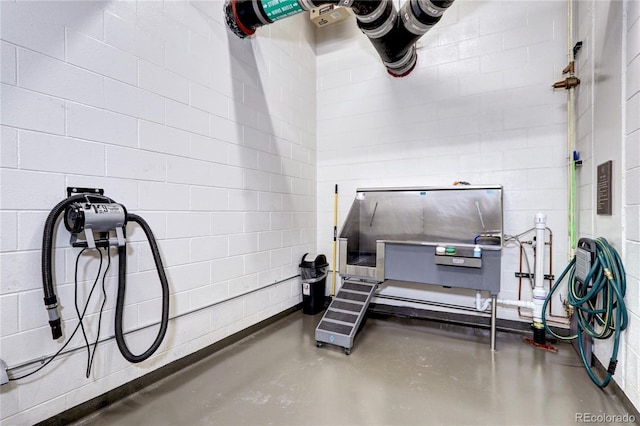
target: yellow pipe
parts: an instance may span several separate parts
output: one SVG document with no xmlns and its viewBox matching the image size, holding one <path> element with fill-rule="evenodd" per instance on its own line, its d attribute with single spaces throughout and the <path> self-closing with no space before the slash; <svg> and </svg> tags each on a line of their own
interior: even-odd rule
<svg viewBox="0 0 640 426">
<path fill-rule="evenodd" d="M 333 242 L 333 260 L 332 265 L 333 269 L 332 278 L 332 284 L 331 297 L 335 296 L 336 284 L 336 271 L 337 267 L 336 263 L 337 251 L 337 233 L 338 211 L 338 186 L 336 183 L 335 187 L 334 200 L 334 226 L 333 233 L 334 231 Z"/>
<path fill-rule="evenodd" d="M 576 174 L 574 154 L 575 150 L 575 88 L 568 86 L 568 109 L 567 114 L 568 124 L 567 128 L 568 174 L 569 209 L 568 214 L 569 240 L 569 245 L 568 258 L 571 259 L 575 255 L 576 243 Z M 576 60 L 573 50 L 573 21 L 574 17 L 573 6 L 573 0 L 567 0 L 567 55 L 569 64 Z M 573 68 L 569 74 L 573 77 Z"/>
</svg>

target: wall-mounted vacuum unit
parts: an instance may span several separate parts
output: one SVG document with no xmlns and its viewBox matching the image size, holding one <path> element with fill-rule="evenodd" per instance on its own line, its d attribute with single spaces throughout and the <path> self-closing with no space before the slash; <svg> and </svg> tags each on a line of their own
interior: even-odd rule
<svg viewBox="0 0 640 426">
<path fill-rule="evenodd" d="M 346 354 L 350 353 L 357 332 L 372 298 L 386 296 L 375 293 L 377 285 L 387 280 L 400 281 L 490 292 L 493 301 L 491 315 L 491 348 L 495 350 L 496 303 L 501 281 L 501 255 L 503 232 L 503 216 L 502 187 L 498 185 L 480 186 L 358 189 L 339 238 L 340 268 L 343 284 L 315 331 L 317 346 L 328 343 L 343 347 Z"/>
<path fill-rule="evenodd" d="M 228 26 L 238 37 L 244 38 L 253 34 L 257 28 L 281 19 L 328 4 L 350 8 L 356 16 L 358 28 L 368 37 L 391 76 L 400 77 L 408 75 L 414 68 L 417 62 L 415 43 L 440 20 L 445 10 L 452 4 L 454 0 L 408 0 L 398 12 L 392 0 L 226 0 L 224 5 L 225 19 Z"/>
<path fill-rule="evenodd" d="M 115 312 L 115 336 L 117 344 L 124 358 L 133 363 L 138 363 L 147 359 L 158 349 L 166 333 L 169 319 L 169 292 L 168 283 L 154 235 L 146 221 L 139 216 L 128 212 L 125 206 L 103 195 L 103 189 L 81 188 L 68 188 L 68 197 L 56 205 L 49 214 L 44 225 L 42 248 L 42 274 L 45 306 L 48 313 L 53 340 L 62 337 L 62 326 L 58 311 L 58 301 L 56 296 L 52 266 L 52 256 L 54 235 L 57 221 L 63 214 L 65 227 L 71 234 L 70 245 L 86 250 L 103 249 L 107 250 L 111 247 L 117 247 L 119 261 L 118 288 Z M 127 263 L 126 244 L 126 225 L 131 222 L 138 224 L 144 232 L 148 240 L 156 267 L 162 291 L 162 309 L 160 326 L 157 336 L 149 348 L 138 356 L 130 351 L 125 340 L 123 329 L 123 320 L 126 285 L 126 267 Z M 83 315 L 79 310 L 76 301 L 76 307 L 81 325 Z"/>
</svg>

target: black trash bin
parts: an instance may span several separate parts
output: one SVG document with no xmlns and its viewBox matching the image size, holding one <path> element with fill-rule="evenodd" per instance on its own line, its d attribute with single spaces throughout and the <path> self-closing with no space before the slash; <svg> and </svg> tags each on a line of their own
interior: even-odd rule
<svg viewBox="0 0 640 426">
<path fill-rule="evenodd" d="M 305 258 L 310 253 L 306 253 L 302 258 L 300 265 L 303 300 L 303 313 L 312 315 L 322 311 L 325 306 L 325 294 L 328 263 L 324 254 L 317 255 L 313 261 Z"/>
</svg>

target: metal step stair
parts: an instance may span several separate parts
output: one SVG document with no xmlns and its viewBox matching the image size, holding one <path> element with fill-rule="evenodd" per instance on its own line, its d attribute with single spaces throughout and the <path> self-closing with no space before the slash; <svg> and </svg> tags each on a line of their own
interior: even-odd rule
<svg viewBox="0 0 640 426">
<path fill-rule="evenodd" d="M 337 295 L 333 300 L 322 318 L 315 331 L 316 346 L 320 347 L 323 343 L 327 343 L 343 347 L 346 354 L 350 354 L 353 344 L 355 336 L 364 317 L 376 287 L 376 283 L 345 281 Z"/>
</svg>

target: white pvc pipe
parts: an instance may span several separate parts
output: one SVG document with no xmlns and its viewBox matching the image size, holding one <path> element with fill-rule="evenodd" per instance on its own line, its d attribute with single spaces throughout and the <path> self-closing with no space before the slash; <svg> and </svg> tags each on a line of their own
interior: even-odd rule
<svg viewBox="0 0 640 426">
<path fill-rule="evenodd" d="M 487 310 L 490 305 L 491 307 L 491 327 L 490 325 L 491 332 L 490 341 L 491 351 L 495 353 L 496 347 L 496 333 L 497 311 L 497 296 L 492 294 L 491 298 L 482 301 L 481 291 L 477 290 L 476 293 L 476 310 L 483 312 Z"/>
<path fill-rule="evenodd" d="M 480 291 L 476 291 L 476 310 L 482 312 L 486 311 L 491 303 L 491 298 L 488 298 L 483 301 L 482 298 L 481 293 Z"/>
<path fill-rule="evenodd" d="M 535 217 L 535 229 L 536 233 L 535 244 L 535 255 L 534 278 L 533 301 L 497 299 L 495 303 L 506 306 L 513 306 L 533 310 L 533 325 L 537 328 L 543 328 L 542 319 L 542 309 L 547 295 L 547 291 L 544 287 L 544 269 L 545 247 L 546 215 L 542 213 L 537 213 Z M 475 303 L 477 311 L 484 312 L 491 304 L 491 298 L 482 300 L 481 292 L 477 290 Z"/>
<path fill-rule="evenodd" d="M 497 304 L 507 306 L 513 306 L 521 308 L 529 309 L 534 310 L 534 301 L 515 300 L 501 299 L 497 299 L 496 302 Z M 488 309 L 492 301 L 490 297 L 482 301 L 481 292 L 477 290 L 476 295 L 476 310 L 482 312 Z"/>
<path fill-rule="evenodd" d="M 534 302 L 530 301 L 518 300 L 510 300 L 498 299 L 497 303 L 502 305 L 509 306 L 515 306 L 521 308 L 530 309 L 534 309 Z"/>
<path fill-rule="evenodd" d="M 533 326 L 536 328 L 543 328 L 542 319 L 542 310 L 546 297 L 546 291 L 544 287 L 544 266 L 545 244 L 546 215 L 542 213 L 537 213 L 535 218 L 536 241 L 534 276 L 533 303 Z"/>
</svg>

